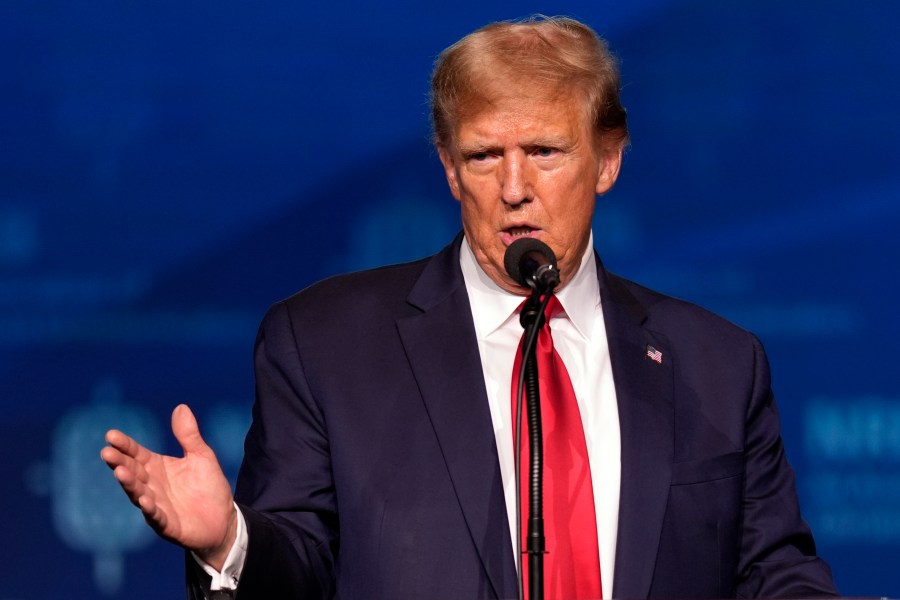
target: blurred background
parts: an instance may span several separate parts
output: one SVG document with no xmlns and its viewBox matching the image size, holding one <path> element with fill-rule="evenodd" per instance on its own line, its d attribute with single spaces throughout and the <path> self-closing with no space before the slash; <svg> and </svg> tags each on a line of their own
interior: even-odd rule
<svg viewBox="0 0 900 600">
<path fill-rule="evenodd" d="M 0 598 L 176 598 L 182 595 L 182 552 L 153 537 L 98 457 L 106 427 L 121 427 L 155 449 L 178 452 L 167 425 L 172 407 L 188 401 L 230 475 L 238 470 L 253 394 L 251 355 L 257 323 L 270 303 L 330 274 L 419 257 L 443 247 L 460 227 L 458 213 L 428 140 L 427 79 L 438 51 L 486 22 L 539 12 L 577 16 L 609 39 L 621 62 L 632 140 L 617 187 L 598 202 L 594 238 L 608 268 L 624 276 L 706 306 L 758 334 L 769 352 L 789 456 L 797 471 L 802 505 L 845 596 L 900 596 L 900 410 L 898 278 L 900 271 L 900 4 L 892 0 L 672 0 L 521 2 L 499 7 L 467 0 L 452 3 L 268 2 L 258 3 L 84 0 L 80 2 L 6 0 L 0 4 L 0 420 Z"/>
</svg>

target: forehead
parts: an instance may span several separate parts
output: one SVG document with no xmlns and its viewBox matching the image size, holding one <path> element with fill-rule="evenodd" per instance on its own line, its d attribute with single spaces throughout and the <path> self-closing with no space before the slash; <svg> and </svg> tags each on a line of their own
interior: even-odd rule
<svg viewBox="0 0 900 600">
<path fill-rule="evenodd" d="M 530 94 L 525 90 L 511 89 L 509 93 L 499 94 L 492 98 L 469 103 L 466 110 L 461 112 L 454 128 L 457 141 L 461 143 L 479 138 L 510 137 L 522 138 L 561 137 L 573 140 L 591 136 L 590 118 L 577 93 L 569 96 L 559 94 Z"/>
</svg>

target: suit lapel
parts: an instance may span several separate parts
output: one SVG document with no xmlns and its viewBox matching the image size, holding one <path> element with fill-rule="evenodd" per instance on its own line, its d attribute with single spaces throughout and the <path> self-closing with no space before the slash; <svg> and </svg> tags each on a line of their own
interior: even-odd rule
<svg viewBox="0 0 900 600">
<path fill-rule="evenodd" d="M 495 594 L 499 597 L 514 595 L 517 586 L 497 452 L 468 297 L 459 267 L 459 237 L 446 249 L 431 259 L 407 299 L 422 313 L 397 320 L 399 333 L 437 438 L 464 517 Z M 673 396 L 673 358 L 667 338 L 645 327 L 646 312 L 620 280 L 606 272 L 598 261 L 598 272 L 620 421 L 622 475 L 613 597 L 645 598 L 650 590 L 670 483 L 674 429 Z M 647 357 L 648 345 L 662 353 L 661 364 Z"/>
<path fill-rule="evenodd" d="M 516 578 L 497 451 L 468 297 L 459 267 L 459 236 L 454 243 L 430 261 L 409 296 L 409 302 L 421 310 L 421 314 L 397 320 L 399 333 L 437 438 L 456 494 L 473 540 L 496 595 L 501 598 L 515 593 Z"/>
<path fill-rule="evenodd" d="M 603 314 L 607 333 L 619 414 L 621 442 L 621 480 L 618 528 L 613 597 L 645 598 L 650 590 L 669 489 L 674 439 L 673 378 L 672 355 L 668 341 L 645 326 L 646 312 L 620 280 L 605 271 L 598 261 Z M 648 351 L 661 351 L 661 363 L 648 357 Z"/>
</svg>

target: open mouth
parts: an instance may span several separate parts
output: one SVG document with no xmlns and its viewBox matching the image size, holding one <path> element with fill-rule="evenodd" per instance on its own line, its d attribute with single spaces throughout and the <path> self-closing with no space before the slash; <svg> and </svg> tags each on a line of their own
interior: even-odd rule
<svg viewBox="0 0 900 600">
<path fill-rule="evenodd" d="M 504 244 L 508 246 L 519 239 L 530 237 L 537 237 L 541 230 L 527 225 L 522 225 L 505 228 L 501 232 L 501 238 Z"/>
<path fill-rule="evenodd" d="M 525 226 L 519 227 L 512 227 L 505 230 L 513 239 L 524 237 L 527 237 L 535 230 L 529 227 Z"/>
</svg>

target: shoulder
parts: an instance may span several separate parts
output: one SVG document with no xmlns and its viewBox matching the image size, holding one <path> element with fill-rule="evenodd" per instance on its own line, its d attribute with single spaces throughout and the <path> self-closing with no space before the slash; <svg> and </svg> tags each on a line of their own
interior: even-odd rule
<svg viewBox="0 0 900 600">
<path fill-rule="evenodd" d="M 756 336 L 744 328 L 713 312 L 692 302 L 668 295 L 615 275 L 609 274 L 610 286 L 619 286 L 644 310 L 646 319 L 645 326 L 675 339 L 693 339 L 699 336 L 712 336 L 717 339 L 739 341 L 745 343 L 758 343 Z"/>
<path fill-rule="evenodd" d="M 769 367 L 764 348 L 759 339 L 748 330 L 705 308 L 691 302 L 665 294 L 609 273 L 607 281 L 611 289 L 609 296 L 640 322 L 642 327 L 663 345 L 676 360 L 679 372 L 693 381 L 695 377 L 710 382 L 745 380 L 746 385 L 752 386 L 751 380 L 758 376 L 768 377 Z"/>
<path fill-rule="evenodd" d="M 317 282 L 282 301 L 290 308 L 313 308 L 330 311 L 362 306 L 381 305 L 404 301 L 431 258 L 425 258 L 416 261 L 338 275 Z"/>
<path fill-rule="evenodd" d="M 343 324 L 350 326 L 356 323 L 381 319 L 388 317 L 394 319 L 410 310 L 407 297 L 431 258 L 426 258 L 411 262 L 338 275 L 319 281 L 272 305 L 263 320 L 263 327 L 272 320 L 283 324 L 286 319 L 295 328 L 315 329 L 320 327 L 332 329 Z"/>
</svg>

